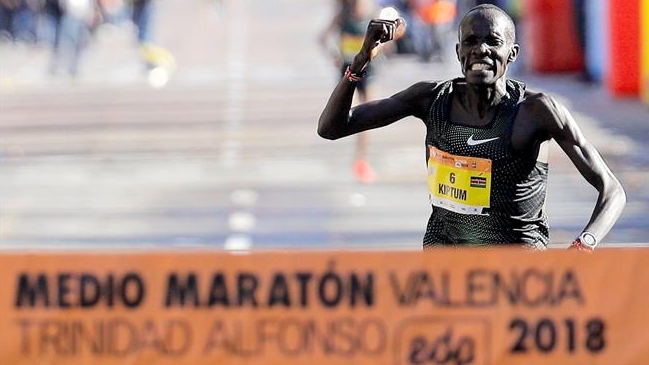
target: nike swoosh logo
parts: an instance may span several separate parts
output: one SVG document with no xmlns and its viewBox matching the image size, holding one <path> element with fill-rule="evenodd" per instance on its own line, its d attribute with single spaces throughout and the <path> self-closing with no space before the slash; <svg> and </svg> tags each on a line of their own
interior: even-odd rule
<svg viewBox="0 0 649 365">
<path fill-rule="evenodd" d="M 473 146 L 478 145 L 492 141 L 499 139 L 499 137 L 496 137 L 487 139 L 477 140 L 473 139 L 473 135 L 471 135 L 467 141 L 467 143 L 469 146 Z"/>
</svg>

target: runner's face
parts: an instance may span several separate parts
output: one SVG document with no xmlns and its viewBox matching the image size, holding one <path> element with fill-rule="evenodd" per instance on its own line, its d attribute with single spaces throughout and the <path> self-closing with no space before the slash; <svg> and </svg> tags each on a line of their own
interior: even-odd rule
<svg viewBox="0 0 649 365">
<path fill-rule="evenodd" d="M 518 51 L 518 45 L 513 44 L 513 40 L 506 36 L 506 31 L 509 23 L 503 16 L 493 12 L 476 12 L 468 16 L 460 25 L 459 34 L 459 42 L 456 46 L 456 51 L 465 77 L 468 83 L 486 85 L 493 84 L 505 74 L 509 63 L 515 59 Z"/>
</svg>

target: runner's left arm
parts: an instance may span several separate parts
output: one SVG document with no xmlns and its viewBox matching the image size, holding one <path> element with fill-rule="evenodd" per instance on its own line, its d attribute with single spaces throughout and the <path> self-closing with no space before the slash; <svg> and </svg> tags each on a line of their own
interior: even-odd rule
<svg viewBox="0 0 649 365">
<path fill-rule="evenodd" d="M 543 124 L 550 137 L 554 139 L 570 159 L 581 174 L 598 192 L 598 197 L 590 219 L 582 231 L 592 233 L 599 242 L 608 233 L 620 216 L 626 203 L 626 195 L 621 184 L 592 143 L 587 140 L 572 115 L 565 106 L 553 98 L 544 95 L 539 100 L 541 105 L 540 112 Z"/>
</svg>

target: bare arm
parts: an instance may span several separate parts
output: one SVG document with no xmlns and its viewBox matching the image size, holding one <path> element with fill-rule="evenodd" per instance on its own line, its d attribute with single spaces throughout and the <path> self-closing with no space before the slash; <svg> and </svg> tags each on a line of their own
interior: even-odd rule
<svg viewBox="0 0 649 365">
<path fill-rule="evenodd" d="M 318 134 L 322 137 L 328 139 L 337 139 L 367 130 L 382 127 L 390 124 L 405 117 L 413 115 L 417 117 L 423 118 L 427 102 L 436 84 L 429 82 L 419 82 L 400 92 L 387 98 L 367 102 L 351 108 L 354 86 L 344 77 L 333 92 L 319 119 Z"/>
<path fill-rule="evenodd" d="M 321 137 L 329 139 L 336 139 L 366 130 L 384 126 L 413 113 L 409 99 L 413 97 L 413 93 L 405 91 L 386 99 L 370 102 L 351 108 L 353 98 L 357 82 L 351 80 L 347 77 L 343 77 L 333 91 L 325 107 L 320 116 L 318 126 L 318 133 Z M 363 46 L 352 62 L 350 70 L 353 74 L 360 75 L 372 59 L 377 54 L 381 39 L 390 31 L 385 23 L 372 21 L 368 26 Z"/>
<path fill-rule="evenodd" d="M 598 191 L 599 195 L 590 219 L 583 231 L 592 233 L 599 243 L 613 226 L 621 214 L 626 202 L 626 195 L 622 186 L 597 150 L 584 136 L 577 123 L 565 106 L 552 98 L 542 95 L 539 100 L 541 110 L 542 124 L 550 137 L 554 139 L 570 159 L 584 178 Z"/>
</svg>

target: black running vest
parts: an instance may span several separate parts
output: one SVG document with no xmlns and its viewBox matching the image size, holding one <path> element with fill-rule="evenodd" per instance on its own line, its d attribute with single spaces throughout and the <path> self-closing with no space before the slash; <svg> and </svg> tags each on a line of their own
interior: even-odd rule
<svg viewBox="0 0 649 365">
<path fill-rule="evenodd" d="M 547 218 L 544 209 L 546 194 L 548 165 L 531 157 L 518 154 L 511 146 L 511 133 L 517 110 L 525 91 L 525 84 L 507 79 L 507 94 L 501 102 L 493 120 L 487 126 L 473 127 L 450 122 L 450 109 L 454 84 L 464 81 L 461 77 L 438 85 L 432 102 L 424 121 L 427 127 L 426 143 L 433 156 L 428 160 L 429 176 L 429 186 L 432 208 L 423 242 L 424 248 L 429 248 L 435 245 L 458 244 L 480 245 L 517 244 L 543 250 L 547 245 L 549 238 Z"/>
</svg>

